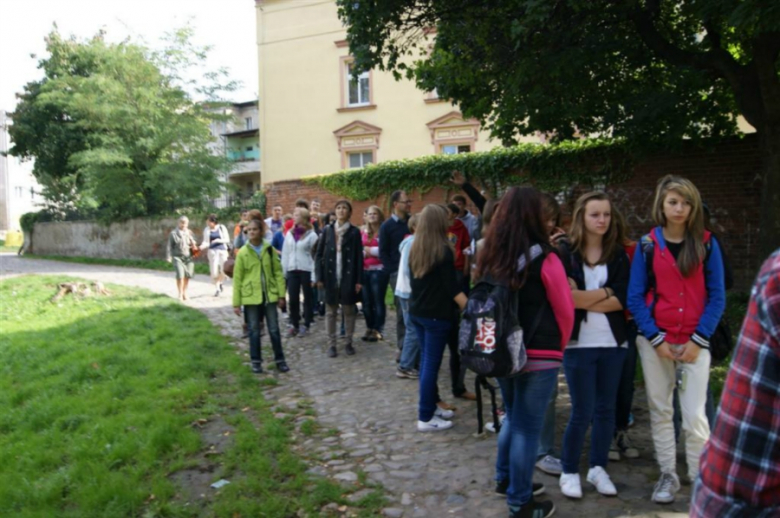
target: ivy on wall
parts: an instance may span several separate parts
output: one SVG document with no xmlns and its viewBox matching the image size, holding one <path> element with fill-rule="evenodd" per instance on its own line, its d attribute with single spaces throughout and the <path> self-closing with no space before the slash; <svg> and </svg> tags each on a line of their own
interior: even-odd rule
<svg viewBox="0 0 780 518">
<path fill-rule="evenodd" d="M 455 170 L 461 171 L 472 183 L 478 182 L 488 187 L 495 194 L 512 184 L 531 183 L 543 190 L 556 192 L 578 183 L 595 185 L 615 183 L 626 179 L 630 176 L 634 160 L 624 140 L 588 139 L 548 145 L 528 143 L 510 147 L 500 147 L 489 151 L 449 155 L 432 155 L 412 159 L 389 161 L 327 175 L 304 178 L 305 183 L 318 185 L 328 191 L 356 201 L 372 200 L 399 189 L 424 193 L 437 186 L 445 186 Z"/>
</svg>

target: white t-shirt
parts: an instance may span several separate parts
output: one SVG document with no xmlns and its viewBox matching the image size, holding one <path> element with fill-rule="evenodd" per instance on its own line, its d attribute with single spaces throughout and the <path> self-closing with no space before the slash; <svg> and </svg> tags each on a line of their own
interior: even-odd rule
<svg viewBox="0 0 780 518">
<path fill-rule="evenodd" d="M 586 319 L 581 322 L 578 340 L 572 340 L 570 347 L 588 348 L 605 347 L 618 347 L 607 318 L 604 313 L 594 312 L 588 311 Z M 607 281 L 608 277 L 608 270 L 606 265 L 599 265 L 592 267 L 585 265 L 583 267 L 586 290 L 593 290 L 603 288 Z"/>
</svg>

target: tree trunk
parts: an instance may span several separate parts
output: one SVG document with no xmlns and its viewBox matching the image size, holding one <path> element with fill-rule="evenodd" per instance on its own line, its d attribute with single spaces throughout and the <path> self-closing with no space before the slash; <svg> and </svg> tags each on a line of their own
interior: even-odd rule
<svg viewBox="0 0 780 518">
<path fill-rule="evenodd" d="M 756 268 L 773 252 L 780 247 L 780 124 L 766 125 L 759 130 L 761 154 L 762 158 L 762 189 L 760 213 L 760 231 L 759 260 L 755 266 Z"/>
</svg>

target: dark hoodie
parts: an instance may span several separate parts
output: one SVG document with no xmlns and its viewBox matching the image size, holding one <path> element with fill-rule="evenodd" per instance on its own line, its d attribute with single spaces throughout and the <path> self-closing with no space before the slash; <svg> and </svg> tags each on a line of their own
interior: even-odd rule
<svg viewBox="0 0 780 518">
<path fill-rule="evenodd" d="M 455 250 L 455 267 L 457 271 L 463 271 L 465 263 L 465 258 L 463 251 L 470 247 L 470 235 L 466 226 L 460 221 L 460 220 L 456 219 L 447 230 L 447 238 L 453 246 Z"/>
</svg>

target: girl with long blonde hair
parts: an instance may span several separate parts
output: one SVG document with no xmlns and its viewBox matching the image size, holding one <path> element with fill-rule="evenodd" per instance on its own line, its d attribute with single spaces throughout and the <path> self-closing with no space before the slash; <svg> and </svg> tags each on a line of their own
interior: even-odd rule
<svg viewBox="0 0 780 518">
<path fill-rule="evenodd" d="M 465 307 L 467 299 L 459 287 L 456 276 L 454 251 L 447 237 L 448 219 L 447 209 L 438 205 L 428 205 L 422 211 L 410 252 L 411 296 L 409 314 L 420 344 L 421 357 L 419 379 L 418 430 L 423 432 L 444 430 L 452 427 L 452 422 L 446 419 L 453 416 L 452 411 L 438 407 L 437 379 L 448 337 L 459 308 Z"/>
<path fill-rule="evenodd" d="M 656 189 L 652 215 L 657 226 L 640 240 L 633 260 L 628 297 L 628 306 L 635 319 L 641 334 L 637 339 L 637 348 L 642 362 L 655 448 L 661 476 L 654 489 L 652 499 L 658 503 L 672 503 L 680 486 L 676 470 L 676 451 L 673 423 L 672 391 L 676 385 L 679 392 L 686 441 L 685 445 L 689 477 L 693 482 L 698 474 L 701 451 L 711 432 L 704 412 L 710 365 L 709 340 L 716 328 L 725 308 L 724 270 L 719 243 L 704 227 L 703 206 L 699 192 L 693 183 L 683 177 L 668 175 L 660 180 Z"/>
</svg>

